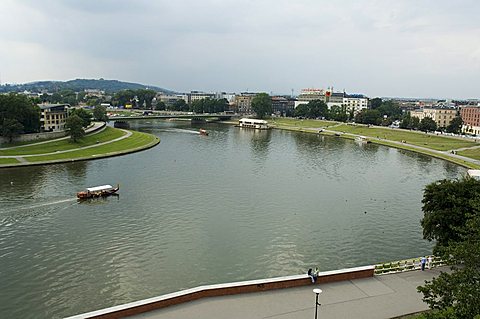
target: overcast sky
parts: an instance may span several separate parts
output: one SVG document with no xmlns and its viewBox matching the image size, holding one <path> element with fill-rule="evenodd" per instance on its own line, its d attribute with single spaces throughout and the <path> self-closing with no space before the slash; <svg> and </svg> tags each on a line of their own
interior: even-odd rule
<svg viewBox="0 0 480 319">
<path fill-rule="evenodd" d="M 115 79 L 159 86 L 178 91 L 202 90 L 207 91 L 259 91 L 288 94 L 309 87 L 324 88 L 333 86 L 335 90 L 378 96 L 466 98 L 480 98 L 480 0 L 361 0 L 338 0 L 334 1 L 312 0 L 237 0 L 0 0 L 0 83 L 21 83 L 42 80 L 66 80 L 78 78 L 96 78 Z"/>
</svg>

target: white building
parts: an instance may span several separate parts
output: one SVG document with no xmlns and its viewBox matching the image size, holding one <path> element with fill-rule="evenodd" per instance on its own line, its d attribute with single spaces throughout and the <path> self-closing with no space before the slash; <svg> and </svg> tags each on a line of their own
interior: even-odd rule
<svg viewBox="0 0 480 319">
<path fill-rule="evenodd" d="M 362 95 L 358 94 L 348 94 L 350 95 L 346 95 L 343 99 L 343 104 L 347 109 L 349 111 L 353 110 L 356 113 L 368 108 L 368 98 Z"/>
</svg>

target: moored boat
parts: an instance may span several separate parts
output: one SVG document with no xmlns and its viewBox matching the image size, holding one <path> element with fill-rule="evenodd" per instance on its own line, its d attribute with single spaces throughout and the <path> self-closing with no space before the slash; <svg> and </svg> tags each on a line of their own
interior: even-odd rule
<svg viewBox="0 0 480 319">
<path fill-rule="evenodd" d="M 87 187 L 85 191 L 78 192 L 77 194 L 77 198 L 80 199 L 88 199 L 92 198 L 105 197 L 116 194 L 117 193 L 119 189 L 119 184 L 115 187 L 114 187 L 110 185 L 100 185 L 102 186 L 97 186 L 88 188 Z"/>
</svg>

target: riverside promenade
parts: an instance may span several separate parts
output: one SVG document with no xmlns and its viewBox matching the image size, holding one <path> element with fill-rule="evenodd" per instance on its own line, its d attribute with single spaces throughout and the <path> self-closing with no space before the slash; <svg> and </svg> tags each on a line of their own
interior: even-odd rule
<svg viewBox="0 0 480 319">
<path fill-rule="evenodd" d="M 139 305 L 158 302 L 162 296 L 125 305 L 116 306 L 111 308 L 78 315 L 70 318 L 113 318 L 156 319 L 190 319 L 224 318 L 232 319 L 249 318 L 253 319 L 268 318 L 286 319 L 315 318 L 315 297 L 314 288 L 319 288 L 323 291 L 319 296 L 318 318 L 324 319 L 331 318 L 354 318 L 359 319 L 392 318 L 429 309 L 422 301 L 422 294 L 417 292 L 416 287 L 437 276 L 443 271 L 448 271 L 448 267 L 437 267 L 423 271 L 417 270 L 381 275 L 363 277 L 363 275 L 350 277 L 354 279 L 326 281 L 322 283 L 322 279 L 331 275 L 336 276 L 344 270 L 320 273 L 317 283 L 313 284 L 306 275 L 297 275 L 295 280 L 303 278 L 305 285 L 289 288 L 202 298 L 184 302 L 166 307 L 137 314 L 133 311 L 129 316 L 121 316 L 115 312 L 122 308 L 132 310 Z M 192 290 L 166 295 L 170 298 L 178 298 L 182 295 L 192 295 Z M 216 285 L 213 289 L 218 290 L 234 286 L 238 287 L 238 283 Z M 205 291 L 203 287 L 199 287 L 196 291 Z"/>
<path fill-rule="evenodd" d="M 319 296 L 318 318 L 325 319 L 338 319 L 345 318 L 360 319 L 391 318 L 428 309 L 427 305 L 422 302 L 422 294 L 416 292 L 416 287 L 435 276 L 439 275 L 441 270 L 446 268 L 441 267 L 423 271 L 418 270 L 394 274 L 383 275 L 366 278 L 293 288 L 275 290 L 266 292 L 227 296 L 204 299 L 165 308 L 130 317 L 137 319 L 194 319 L 221 318 L 238 319 L 242 318 L 309 319 L 315 317 L 315 299 L 314 288 L 319 288 L 323 291 Z"/>
</svg>

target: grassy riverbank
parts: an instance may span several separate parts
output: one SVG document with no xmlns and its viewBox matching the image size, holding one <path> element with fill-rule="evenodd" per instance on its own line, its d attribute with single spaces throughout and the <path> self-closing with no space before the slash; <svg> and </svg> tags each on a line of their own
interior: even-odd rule
<svg viewBox="0 0 480 319">
<path fill-rule="evenodd" d="M 0 158 L 0 166 L 11 166 L 65 162 L 94 159 L 113 156 L 130 153 L 149 148 L 161 142 L 156 136 L 149 134 L 133 131 L 129 137 L 127 131 L 107 127 L 104 131 L 84 137 L 77 143 L 73 143 L 69 139 L 57 140 L 41 144 L 36 144 L 26 145 L 16 148 L 0 150 L 0 156 L 14 156 L 17 158 Z"/>
<path fill-rule="evenodd" d="M 338 133 L 344 138 L 354 139 L 358 135 L 370 137 L 370 141 L 374 143 L 424 154 L 446 160 L 468 168 L 480 169 L 480 165 L 468 161 L 460 158 L 449 155 L 447 151 L 471 147 L 480 146 L 477 142 L 460 138 L 438 135 L 426 134 L 422 132 L 378 127 L 369 127 L 365 125 L 352 125 L 339 122 L 316 120 L 304 120 L 288 118 L 276 118 L 269 121 L 273 127 L 281 129 L 315 133 L 319 133 L 320 130 L 329 130 L 320 132 L 320 134 L 331 135 Z M 457 151 L 457 154 L 474 160 L 480 160 L 480 148 L 473 148 L 475 149 L 461 150 Z"/>
</svg>

